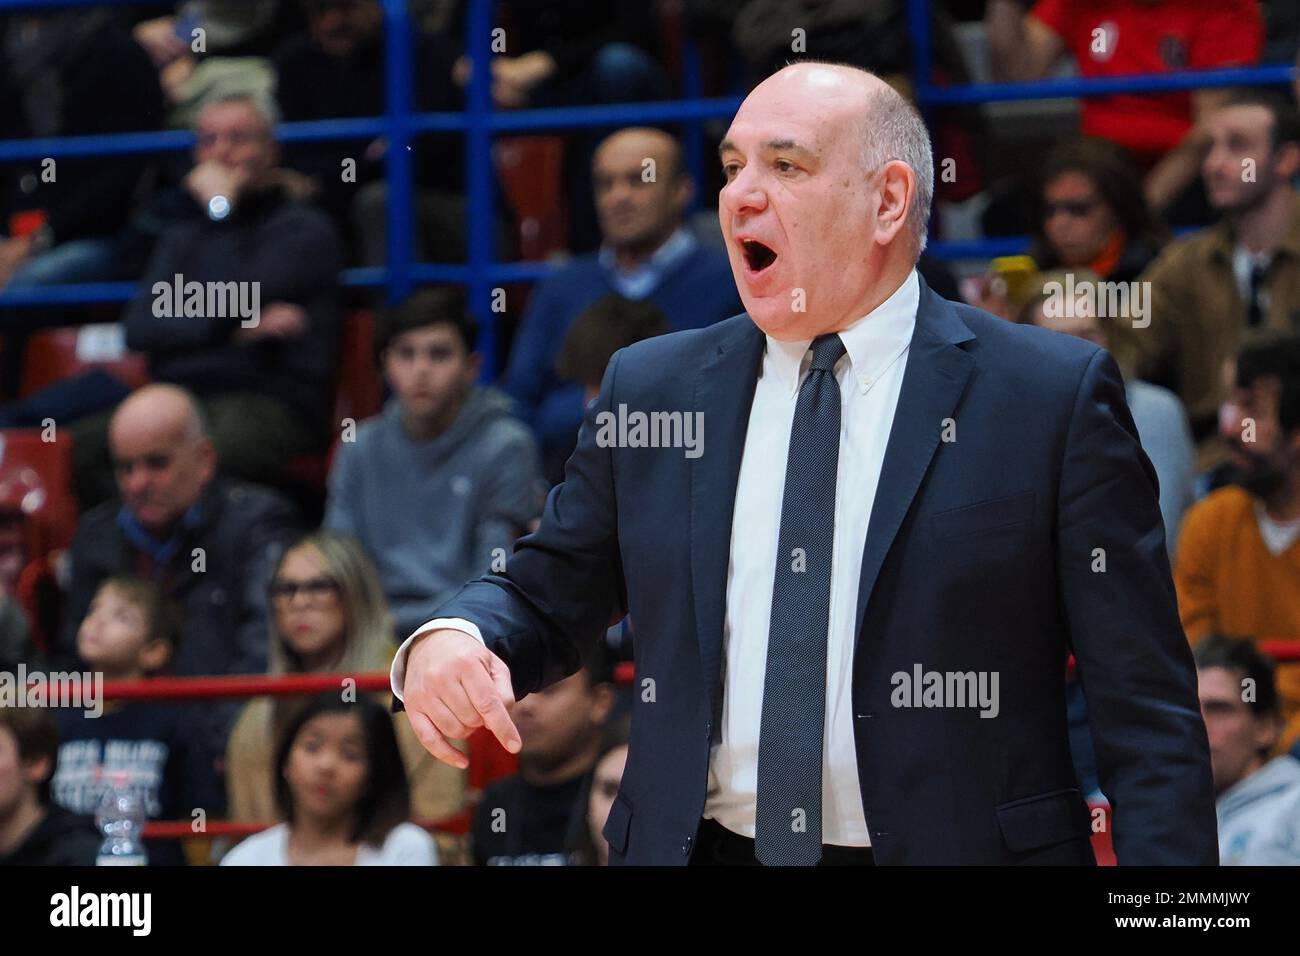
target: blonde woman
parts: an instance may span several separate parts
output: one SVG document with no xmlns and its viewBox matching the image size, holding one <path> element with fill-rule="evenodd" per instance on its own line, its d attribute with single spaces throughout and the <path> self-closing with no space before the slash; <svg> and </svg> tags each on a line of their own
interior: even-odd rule
<svg viewBox="0 0 1300 956">
<path fill-rule="evenodd" d="M 350 536 L 320 531 L 307 536 L 285 550 L 273 574 L 269 590 L 270 611 L 269 657 L 271 674 L 346 673 L 388 672 L 395 649 L 391 619 L 376 572 L 358 543 Z M 255 698 L 244 708 L 230 736 L 227 749 L 227 783 L 230 820 L 246 822 L 278 820 L 274 758 L 276 741 L 302 705 L 298 698 Z M 444 818 L 464 808 L 466 774 L 431 758 L 414 735 L 406 718 L 394 714 L 394 726 L 410 786 L 412 815 L 415 819 Z M 455 839 L 438 837 L 443 862 L 452 862 L 462 854 Z M 387 693 L 375 698 L 387 705 Z"/>
</svg>

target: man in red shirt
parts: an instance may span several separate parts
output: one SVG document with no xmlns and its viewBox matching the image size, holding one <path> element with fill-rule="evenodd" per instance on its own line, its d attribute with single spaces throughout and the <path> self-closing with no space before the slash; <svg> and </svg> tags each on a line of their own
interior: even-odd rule
<svg viewBox="0 0 1300 956">
<path fill-rule="evenodd" d="M 992 69 L 998 81 L 1029 82 L 1045 78 L 1065 54 L 1073 55 L 1082 78 L 1169 73 L 1191 70 L 1251 66 L 1258 62 L 1263 42 L 1263 23 L 1257 0 L 1091 0 L 1038 0 L 1027 13 L 1021 0 L 989 0 L 986 13 Z M 1082 115 L 1082 133 L 1108 139 L 1126 147 L 1148 172 L 1145 185 L 1149 201 L 1161 211 L 1195 179 L 1205 144 L 1197 130 L 1200 119 L 1224 96 L 1220 89 L 1155 95 L 1119 95 L 1085 98 Z"/>
</svg>

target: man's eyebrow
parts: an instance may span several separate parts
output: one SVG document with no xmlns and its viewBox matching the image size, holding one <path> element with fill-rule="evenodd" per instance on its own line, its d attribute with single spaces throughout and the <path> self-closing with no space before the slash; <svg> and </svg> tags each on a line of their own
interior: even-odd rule
<svg viewBox="0 0 1300 956">
<path fill-rule="evenodd" d="M 799 152 L 804 154 L 811 155 L 812 151 L 807 147 L 792 139 L 786 138 L 768 140 L 761 144 L 761 148 L 768 151 L 789 152 Z M 729 151 L 740 151 L 732 141 L 725 139 L 719 144 L 719 155 L 724 154 Z"/>
</svg>

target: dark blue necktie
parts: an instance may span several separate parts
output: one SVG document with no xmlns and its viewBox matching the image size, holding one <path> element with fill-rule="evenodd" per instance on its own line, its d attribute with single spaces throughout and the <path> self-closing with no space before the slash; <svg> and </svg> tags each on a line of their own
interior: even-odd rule
<svg viewBox="0 0 1300 956">
<path fill-rule="evenodd" d="M 759 746 L 756 809 L 755 855 L 764 865 L 816 865 L 822 853 L 822 767 L 826 689 L 826 658 L 842 397 L 832 368 L 847 349 L 837 334 L 813 340 L 811 367 L 799 391 L 791 434 L 784 487 L 767 654 Z"/>
</svg>

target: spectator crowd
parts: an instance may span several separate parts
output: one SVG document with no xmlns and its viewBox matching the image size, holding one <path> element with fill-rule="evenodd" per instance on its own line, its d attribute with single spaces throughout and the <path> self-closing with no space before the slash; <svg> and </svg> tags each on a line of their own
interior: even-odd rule
<svg viewBox="0 0 1300 956">
<path fill-rule="evenodd" d="M 721 177 L 679 126 L 650 124 L 512 138 L 494 155 L 494 254 L 550 261 L 541 281 L 502 289 L 490 337 L 455 286 L 425 285 L 392 303 L 340 279 L 343 270 L 387 264 L 389 196 L 385 137 L 280 141 L 280 123 L 381 116 L 385 106 L 385 22 L 380 0 L 274 0 L 236 5 L 188 1 L 77 9 L 35 6 L 0 16 L 0 141 L 191 130 L 189 150 L 0 160 L 0 673 L 93 672 L 114 683 L 165 676 L 340 675 L 340 690 L 305 696 L 185 702 L 109 700 L 100 715 L 0 705 L 0 864 L 93 864 L 103 838 L 92 822 L 109 779 L 126 779 L 151 820 L 225 819 L 268 827 L 245 839 L 148 840 L 150 864 L 604 865 L 603 827 L 626 760 L 631 689 L 614 675 L 634 657 L 635 621 L 615 623 L 576 672 L 513 706 L 524 745 L 517 757 L 472 738 L 468 773 L 432 759 L 385 694 L 357 692 L 344 677 L 387 672 L 399 644 L 467 581 L 504 567 L 516 539 L 534 528 L 614 353 L 645 338 L 709 325 L 743 311 L 713 205 Z M 1300 74 L 1292 84 L 1098 96 L 1031 114 L 975 107 L 937 109 L 934 240 L 1025 236 L 1024 255 L 956 262 L 925 254 L 917 269 L 940 294 L 1110 349 L 1124 373 L 1129 410 L 1156 477 L 1179 613 L 1196 660 L 1218 801 L 1222 862 L 1300 865 Z M 683 43 L 697 51 L 704 95 L 741 95 L 784 62 L 810 58 L 855 64 L 914 94 L 914 52 L 902 0 L 689 0 L 679 3 L 508 0 L 497 5 L 490 78 L 493 110 L 640 102 L 682 96 Z M 933 1 L 934 83 L 1017 82 L 1297 64 L 1300 15 L 1280 0 Z M 465 159 L 460 136 L 436 131 L 413 140 L 411 214 L 416 259 L 449 265 L 466 261 Z M 413 111 L 463 110 L 471 65 L 464 0 L 410 0 Z M 1087 689 L 1070 684 L 1071 745 L 1082 789 L 1102 804 L 1087 726 Z M 40 291 L 67 283 L 135 283 L 129 302 L 41 302 Z M 37 374 L 43 347 L 70 333 L 75 358 L 50 377 Z M 35 468 L 14 450 L 35 434 L 62 454 L 58 468 Z M 704 123 L 705 151 L 725 127 Z"/>
</svg>

